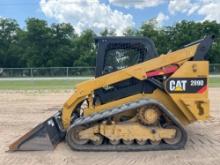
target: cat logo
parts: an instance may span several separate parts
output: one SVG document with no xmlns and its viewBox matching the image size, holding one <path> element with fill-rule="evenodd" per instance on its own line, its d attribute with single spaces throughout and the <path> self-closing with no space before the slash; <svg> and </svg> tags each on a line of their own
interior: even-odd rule
<svg viewBox="0 0 220 165">
<path fill-rule="evenodd" d="M 170 78 L 166 83 L 166 91 L 170 93 L 203 93 L 207 88 L 207 78 L 184 78 L 180 77 L 178 78 Z"/>
<path fill-rule="evenodd" d="M 172 91 L 179 92 L 186 91 L 186 86 L 187 80 L 178 80 L 174 81 L 176 80 L 172 80 L 170 81 L 169 82 L 169 90 Z"/>
</svg>

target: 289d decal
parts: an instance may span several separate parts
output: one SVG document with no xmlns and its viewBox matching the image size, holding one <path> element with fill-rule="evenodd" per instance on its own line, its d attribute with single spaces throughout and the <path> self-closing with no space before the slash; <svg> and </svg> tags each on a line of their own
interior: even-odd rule
<svg viewBox="0 0 220 165">
<path fill-rule="evenodd" d="M 203 93 L 207 88 L 207 78 L 170 78 L 166 83 L 166 90 L 170 93 Z"/>
</svg>

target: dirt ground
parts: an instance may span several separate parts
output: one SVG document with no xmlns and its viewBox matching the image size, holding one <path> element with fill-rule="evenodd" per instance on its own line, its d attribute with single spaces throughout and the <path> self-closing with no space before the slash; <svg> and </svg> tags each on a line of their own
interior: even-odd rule
<svg viewBox="0 0 220 165">
<path fill-rule="evenodd" d="M 121 165 L 119 164 L 128 165 L 140 165 L 144 164 L 160 165 L 160 164 L 167 165 L 181 164 L 190 165 L 204 165 L 208 164 L 216 165 L 220 165 L 220 89 L 214 88 L 210 88 L 211 110 L 211 116 L 209 120 L 205 122 L 193 124 L 186 128 L 188 132 L 189 136 L 188 142 L 184 150 L 172 151 L 133 152 L 81 152 L 71 151 L 69 147 L 63 142 L 58 145 L 54 151 L 34 152 L 22 152 L 10 153 L 6 152 L 9 144 L 34 126 L 48 117 L 55 113 L 55 109 L 59 109 L 71 93 L 71 91 L 63 91 L 53 92 L 45 91 L 41 92 L 37 91 L 0 91 L 0 165 L 15 164 L 29 165 L 42 164 L 51 164 L 56 165 L 71 164 L 82 165 L 86 164 L 95 165 Z"/>
</svg>

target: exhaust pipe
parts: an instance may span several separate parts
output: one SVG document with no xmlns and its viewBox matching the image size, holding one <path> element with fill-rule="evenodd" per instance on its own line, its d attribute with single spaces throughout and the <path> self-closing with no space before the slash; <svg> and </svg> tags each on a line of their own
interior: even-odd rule
<svg viewBox="0 0 220 165">
<path fill-rule="evenodd" d="M 62 127 L 62 125 L 60 121 L 61 112 L 59 112 L 57 113 L 42 123 L 38 125 L 34 128 L 21 137 L 9 146 L 9 151 L 44 151 L 53 150 L 59 142 L 60 142 L 64 139 L 65 135 L 65 131 Z"/>
</svg>

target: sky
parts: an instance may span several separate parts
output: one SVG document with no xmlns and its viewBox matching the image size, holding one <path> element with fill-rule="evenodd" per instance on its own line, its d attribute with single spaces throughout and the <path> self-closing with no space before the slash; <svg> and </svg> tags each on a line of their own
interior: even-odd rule
<svg viewBox="0 0 220 165">
<path fill-rule="evenodd" d="M 162 27 L 172 25 L 182 20 L 191 20 L 199 22 L 207 20 L 220 22 L 220 0 L 0 0 L 0 17 L 16 19 L 21 27 L 25 29 L 25 21 L 27 18 L 34 17 L 47 20 L 49 24 L 54 23 L 71 23 L 74 27 L 77 33 L 79 33 L 86 29 L 90 28 L 98 33 L 106 29 L 113 30 L 114 28 L 117 35 L 122 35 L 123 31 L 128 28 L 138 28 L 145 22 L 153 18 L 157 21 L 157 26 Z"/>
</svg>

